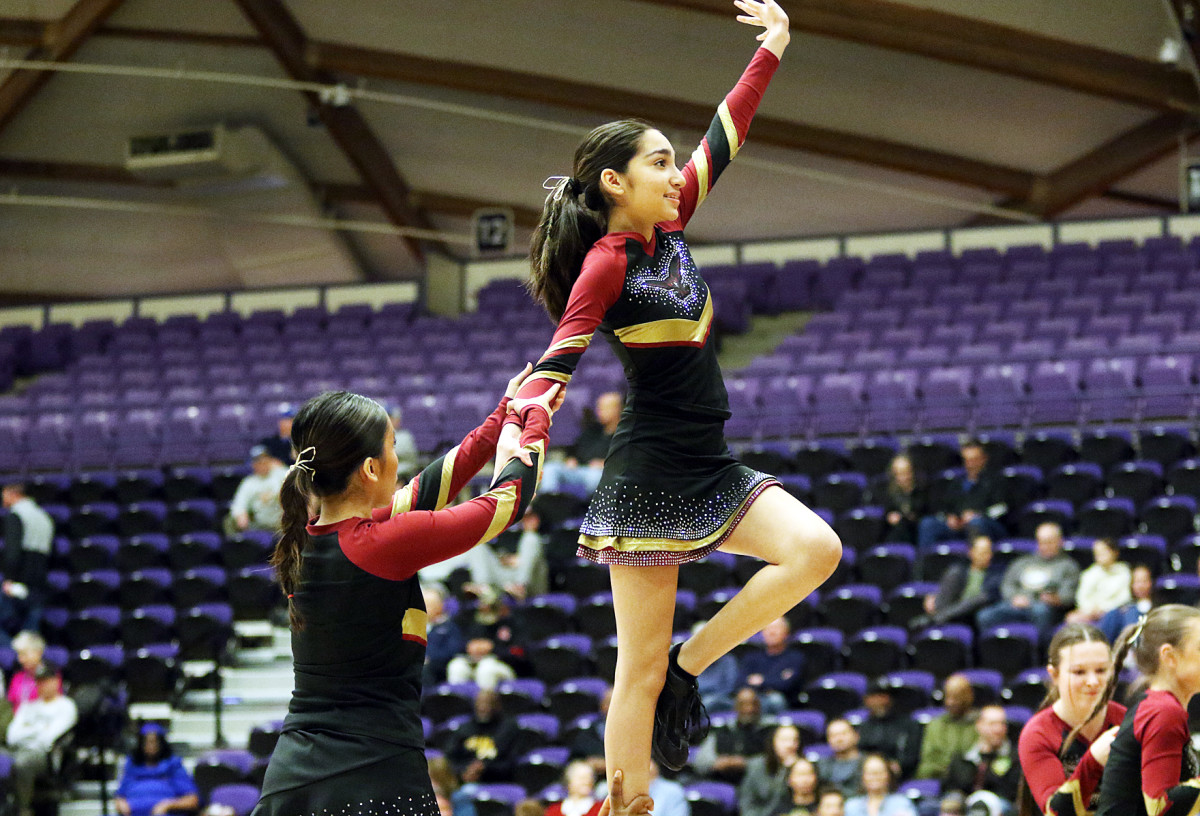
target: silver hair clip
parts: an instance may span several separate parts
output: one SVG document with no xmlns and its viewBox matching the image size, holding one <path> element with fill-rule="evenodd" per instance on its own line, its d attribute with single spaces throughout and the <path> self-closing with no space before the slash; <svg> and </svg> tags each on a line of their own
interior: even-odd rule
<svg viewBox="0 0 1200 816">
<path fill-rule="evenodd" d="M 552 190 L 552 200 L 556 202 L 560 200 L 565 192 L 570 186 L 572 180 L 570 176 L 551 176 L 544 180 L 542 187 L 547 190 Z"/>
<path fill-rule="evenodd" d="M 295 462 L 289 469 L 298 469 L 307 473 L 311 476 L 315 475 L 315 469 L 311 466 L 315 459 L 315 447 L 311 446 L 300 451 Z"/>
</svg>

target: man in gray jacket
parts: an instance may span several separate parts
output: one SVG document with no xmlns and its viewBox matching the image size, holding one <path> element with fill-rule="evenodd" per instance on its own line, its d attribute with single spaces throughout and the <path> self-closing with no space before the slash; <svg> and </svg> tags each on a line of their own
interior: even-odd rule
<svg viewBox="0 0 1200 816">
<path fill-rule="evenodd" d="M 4 519 L 4 555 L 0 565 L 3 576 L 0 591 L 0 645 L 8 645 L 10 638 L 21 630 L 38 631 L 41 613 L 45 600 L 45 582 L 54 534 L 54 523 L 50 516 L 27 495 L 23 484 L 12 483 L 3 486 L 0 492 L 0 500 L 8 512 Z"/>
<path fill-rule="evenodd" d="M 1001 587 L 1002 600 L 981 610 L 976 618 L 980 632 L 997 624 L 1017 622 L 1032 622 L 1037 626 L 1041 645 L 1047 644 L 1056 626 L 1074 606 L 1080 571 L 1076 562 L 1062 551 L 1063 536 L 1061 528 L 1056 522 L 1045 522 L 1036 529 L 1037 551 L 1014 560 L 1006 569 Z"/>
</svg>

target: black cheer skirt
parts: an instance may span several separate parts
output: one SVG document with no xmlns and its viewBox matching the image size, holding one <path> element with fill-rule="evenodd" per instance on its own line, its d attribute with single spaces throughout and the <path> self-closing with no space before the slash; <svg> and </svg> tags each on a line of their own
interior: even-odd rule
<svg viewBox="0 0 1200 816">
<path fill-rule="evenodd" d="M 250 816 L 439 816 L 439 811 L 430 780 L 425 754 L 421 750 L 351 735 L 328 732 L 284 731 L 266 770 L 261 800 Z"/>
<path fill-rule="evenodd" d="M 681 564 L 701 559 L 721 545 L 764 489 L 779 482 L 771 476 L 748 467 L 732 457 L 725 439 L 723 421 L 625 411 L 615 434 L 600 482 L 593 495 L 580 531 L 578 556 L 600 563 L 642 566 Z"/>
</svg>

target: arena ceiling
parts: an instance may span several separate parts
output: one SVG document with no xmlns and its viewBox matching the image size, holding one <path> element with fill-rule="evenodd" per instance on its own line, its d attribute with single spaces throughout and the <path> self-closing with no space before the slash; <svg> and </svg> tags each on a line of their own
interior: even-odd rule
<svg viewBox="0 0 1200 816">
<path fill-rule="evenodd" d="M 468 255 L 461 237 L 478 207 L 511 207 L 524 240 L 541 207 L 543 178 L 566 171 L 581 132 L 608 119 L 635 114 L 657 123 L 686 157 L 757 44 L 728 0 L 462 0 L 456 3 L 388 0 L 0 0 L 0 146 L 0 298 L 12 299 L 235 287 L 247 283 L 212 247 L 213 225 L 152 211 L 179 201 L 175 186 L 132 176 L 123 165 L 128 137 L 222 124 L 257 126 L 299 169 L 325 217 L 444 233 L 425 237 L 344 232 L 358 271 L 365 280 L 418 278 L 430 254 Z M 747 146 L 688 230 L 693 243 L 1178 212 L 1180 176 L 1200 101 L 1189 36 L 1200 23 L 1193 0 L 786 0 L 793 40 L 752 128 Z M 27 206 L 30 196 L 137 204 L 137 214 Z M 89 275 L 59 275 L 65 264 Z"/>
</svg>

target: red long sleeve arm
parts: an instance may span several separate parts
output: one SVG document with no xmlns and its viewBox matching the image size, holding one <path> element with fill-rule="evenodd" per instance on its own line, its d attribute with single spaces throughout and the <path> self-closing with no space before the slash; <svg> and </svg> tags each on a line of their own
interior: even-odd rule
<svg viewBox="0 0 1200 816">
<path fill-rule="evenodd" d="M 1019 759 L 1029 789 L 1040 812 L 1049 816 L 1084 816 L 1091 813 L 1089 802 L 1098 789 L 1104 768 L 1092 756 L 1089 743 L 1079 736 L 1076 741 L 1083 753 L 1069 777 L 1064 770 L 1063 760 L 1059 755 L 1065 735 L 1070 729 L 1049 709 L 1045 709 L 1029 721 L 1021 733 L 1018 744 Z M 1119 724 L 1125 712 L 1124 706 L 1112 703 L 1106 716 L 1104 728 Z"/>
<path fill-rule="evenodd" d="M 395 493 L 389 515 L 393 515 L 413 509 L 438 510 L 446 506 L 494 455 L 500 432 L 510 400 L 506 396 L 481 425 L 469 433 L 460 444 L 432 462 L 406 485 Z"/>
<path fill-rule="evenodd" d="M 1182 782 L 1183 751 L 1190 738 L 1187 712 L 1172 694 L 1149 694 L 1139 706 L 1134 719 L 1133 733 L 1141 746 L 1142 794 L 1147 812 L 1159 816 L 1175 816 L 1179 814 L 1195 814 L 1200 800 L 1200 780 L 1194 779 Z"/>
<path fill-rule="evenodd" d="M 720 105 L 706 133 L 682 171 L 686 179 L 678 222 L 679 228 L 683 228 L 706 197 L 723 171 L 736 156 L 746 139 L 751 121 L 765 91 L 779 64 L 779 58 L 767 49 L 760 47 L 736 84 Z"/>
<path fill-rule="evenodd" d="M 415 510 L 393 513 L 393 507 L 376 510 L 370 521 L 357 519 L 339 531 L 338 542 L 345 556 L 358 567 L 379 577 L 391 580 L 406 580 L 422 568 L 460 554 L 478 544 L 493 538 L 523 515 L 540 481 L 546 439 L 542 438 L 527 446 L 533 464 L 528 467 L 515 458 L 509 461 L 488 491 L 463 504 L 439 510 Z"/>
</svg>

